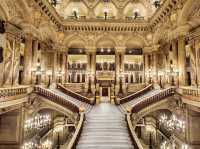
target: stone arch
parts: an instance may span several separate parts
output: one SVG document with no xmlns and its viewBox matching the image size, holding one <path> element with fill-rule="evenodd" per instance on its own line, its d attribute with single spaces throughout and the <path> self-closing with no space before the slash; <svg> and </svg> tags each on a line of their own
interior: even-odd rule
<svg viewBox="0 0 200 149">
<path fill-rule="evenodd" d="M 98 3 L 94 9 L 95 16 L 104 16 L 104 11 L 103 13 L 104 9 L 104 4 L 105 3 L 102 2 Z M 114 3 L 110 2 L 109 2 L 107 6 L 108 9 L 110 13 L 110 17 L 111 16 L 117 17 L 118 11 Z"/>
<path fill-rule="evenodd" d="M 30 34 L 34 36 L 35 37 L 36 37 L 41 40 L 42 40 L 42 36 L 40 30 L 34 26 L 30 24 L 24 23 L 21 24 L 24 34 L 25 33 L 26 34 Z"/>
<path fill-rule="evenodd" d="M 153 44 L 158 44 L 160 41 L 168 39 L 168 37 L 169 29 L 165 26 L 160 25 L 162 26 L 158 27 L 156 28 L 158 28 L 155 32 L 153 36 Z"/>
<path fill-rule="evenodd" d="M 125 42 L 125 46 L 128 48 L 143 48 L 143 47 L 148 45 L 148 43 L 146 39 L 142 36 L 137 34 L 135 34 L 127 38 L 127 40 Z"/>
<path fill-rule="evenodd" d="M 187 24 L 187 23 L 192 12 L 196 7 L 200 7 L 200 5 L 199 0 L 188 0 L 183 7 L 181 12 L 178 18 L 177 24 L 179 25 L 183 25 Z"/>
<path fill-rule="evenodd" d="M 139 120 L 146 115 L 153 112 L 160 110 L 167 110 L 171 112 L 173 112 L 173 110 L 170 104 L 171 104 L 172 100 L 169 100 L 173 98 L 165 98 L 167 99 L 158 102 L 143 109 L 137 113 L 136 113 L 135 117 L 136 115 L 133 126 L 135 127 Z"/>
<path fill-rule="evenodd" d="M 64 45 L 68 46 L 66 47 L 80 48 L 85 48 L 87 44 L 86 40 L 76 34 L 77 35 L 72 35 L 64 40 Z"/>
<path fill-rule="evenodd" d="M 42 39 L 45 40 L 49 40 L 50 38 L 51 41 L 55 41 L 55 43 L 58 39 L 57 38 L 57 34 L 54 28 L 52 27 L 54 26 L 50 26 L 49 23 L 50 22 L 45 22 L 41 24 L 39 28 L 40 33 L 41 31 Z"/>
<path fill-rule="evenodd" d="M 127 2 L 125 6 L 124 5 L 123 13 L 126 14 L 128 13 L 126 13 L 128 10 L 128 8 L 132 8 L 133 9 L 138 7 L 142 9 L 140 10 L 144 9 L 146 10 L 141 12 L 143 13 L 140 13 L 146 15 L 143 17 L 147 17 L 152 15 L 153 11 L 154 11 L 152 6 L 151 3 L 147 2 L 149 1 L 144 0 L 140 0 L 136 2 L 130 2 L 132 1 Z"/>
<path fill-rule="evenodd" d="M 102 36 L 98 38 L 97 39 L 95 45 L 97 48 L 104 48 L 102 47 L 107 48 L 113 48 L 116 46 L 116 42 L 115 39 L 110 36 Z"/>
<path fill-rule="evenodd" d="M 9 12 L 8 11 L 9 9 L 6 4 L 5 0 L 0 0 L 0 18 L 7 21 L 8 19 L 9 21 Z"/>
</svg>

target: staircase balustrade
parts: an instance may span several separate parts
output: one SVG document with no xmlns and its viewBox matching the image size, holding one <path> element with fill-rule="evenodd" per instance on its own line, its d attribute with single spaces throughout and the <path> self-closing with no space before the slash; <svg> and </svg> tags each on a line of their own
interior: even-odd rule
<svg viewBox="0 0 200 149">
<path fill-rule="evenodd" d="M 133 112 L 131 113 L 136 113 L 140 111 L 142 109 L 149 106 L 150 105 L 157 102 L 162 100 L 166 98 L 167 97 L 172 96 L 175 92 L 175 88 L 170 88 L 166 89 L 153 96 L 145 98 L 144 100 L 140 102 L 133 106 L 131 110 Z"/>
<path fill-rule="evenodd" d="M 94 104 L 96 102 L 94 100 L 90 100 L 90 99 L 86 97 L 72 91 L 66 88 L 62 85 L 61 84 L 57 84 L 57 88 L 61 91 L 67 95 L 68 95 L 80 101 L 90 104 Z"/>
<path fill-rule="evenodd" d="M 0 99 L 1 101 L 8 97 L 12 97 L 15 96 L 28 94 L 28 88 L 30 87 L 27 86 L 25 87 L 16 87 L 4 88 L 0 88 Z"/>
<path fill-rule="evenodd" d="M 70 142 L 69 143 L 68 147 L 66 148 L 69 149 L 75 149 L 80 137 L 82 131 L 85 118 L 85 114 L 84 113 L 80 113 L 80 119 L 75 132 Z"/>
<path fill-rule="evenodd" d="M 78 113 L 79 113 L 79 109 L 76 105 L 61 97 L 57 95 L 52 92 L 45 89 L 37 86 L 38 87 L 34 87 L 34 91 L 41 96 L 42 96 L 53 102 L 65 107 L 73 112 Z"/>
<path fill-rule="evenodd" d="M 153 89 L 153 85 L 151 85 L 153 84 L 149 85 L 143 89 L 135 93 L 120 99 L 119 102 L 119 104 L 122 104 L 130 101 L 137 97 L 138 97 L 144 94 Z"/>
<path fill-rule="evenodd" d="M 129 112 L 126 116 L 126 120 L 128 127 L 129 134 L 131 138 L 132 144 L 134 145 L 134 149 L 144 149 L 141 143 L 136 134 L 131 121 L 131 115 Z"/>
<path fill-rule="evenodd" d="M 200 97 L 200 88 L 195 88 L 185 87 L 181 87 L 180 89 L 182 94 L 184 95 L 188 95 L 198 97 Z"/>
</svg>

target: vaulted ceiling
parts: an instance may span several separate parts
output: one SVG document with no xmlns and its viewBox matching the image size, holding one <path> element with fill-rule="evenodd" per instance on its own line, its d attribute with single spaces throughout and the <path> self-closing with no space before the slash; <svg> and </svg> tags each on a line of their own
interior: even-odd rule
<svg viewBox="0 0 200 149">
<path fill-rule="evenodd" d="M 105 19 L 105 12 L 107 16 L 107 19 L 135 19 L 135 16 L 137 12 L 137 17 L 141 19 L 142 20 L 146 20 L 152 16 L 156 10 L 155 2 L 160 2 L 160 4 L 162 4 L 164 0 L 81 0 L 57 0 L 55 5 L 54 6 L 56 10 L 63 18 L 64 19 L 74 19 L 72 18 L 81 19 L 89 19 L 93 18 L 100 19 Z M 55 0 L 49 0 L 50 4 Z"/>
</svg>

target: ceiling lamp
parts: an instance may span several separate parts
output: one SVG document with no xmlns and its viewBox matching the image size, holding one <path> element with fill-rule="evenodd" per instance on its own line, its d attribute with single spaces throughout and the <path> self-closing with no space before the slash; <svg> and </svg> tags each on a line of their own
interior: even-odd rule
<svg viewBox="0 0 200 149">
<path fill-rule="evenodd" d="M 74 16 L 74 18 L 78 19 L 76 18 L 78 18 L 78 14 L 79 12 L 78 8 L 74 8 L 73 7 L 72 12 Z"/>
<path fill-rule="evenodd" d="M 62 0 L 49 0 L 50 4 L 55 7 L 62 2 L 60 1 Z"/>
<path fill-rule="evenodd" d="M 51 116 L 47 114 L 42 114 L 44 115 L 39 114 L 33 118 L 31 118 L 25 121 L 25 127 L 24 125 L 25 131 L 38 130 L 43 128 L 49 125 L 50 125 L 51 120 Z"/>
<path fill-rule="evenodd" d="M 185 121 L 183 121 L 177 118 L 174 114 L 170 117 L 169 118 L 166 114 L 162 114 L 160 117 L 159 122 L 160 125 L 164 126 L 167 130 L 172 131 L 176 130 L 179 131 L 184 132 L 185 130 Z"/>
<path fill-rule="evenodd" d="M 155 8 L 159 8 L 161 4 L 160 5 L 160 0 L 153 0 L 153 6 L 154 4 Z"/>
<path fill-rule="evenodd" d="M 133 15 L 134 19 L 137 19 L 139 15 L 139 9 L 137 9 L 133 11 Z"/>
</svg>

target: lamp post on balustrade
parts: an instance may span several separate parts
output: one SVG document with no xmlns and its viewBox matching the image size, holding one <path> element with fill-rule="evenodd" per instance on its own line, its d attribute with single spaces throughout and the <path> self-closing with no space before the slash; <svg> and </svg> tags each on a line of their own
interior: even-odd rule
<svg viewBox="0 0 200 149">
<path fill-rule="evenodd" d="M 163 70 L 159 70 L 158 72 L 159 80 L 159 84 L 162 89 L 162 76 L 164 76 L 164 74 Z"/>
<path fill-rule="evenodd" d="M 92 86 L 91 88 L 92 76 L 93 76 L 91 71 L 89 71 L 88 75 L 89 79 L 88 84 L 88 94 L 92 94 Z"/>
<path fill-rule="evenodd" d="M 58 81 L 60 83 L 62 83 L 62 77 L 64 74 L 65 73 L 61 70 L 60 69 L 57 73 Z"/>
<path fill-rule="evenodd" d="M 33 68 L 32 71 L 35 75 L 36 77 L 35 84 L 38 85 L 41 83 L 41 76 L 44 72 L 41 67 L 41 63 L 38 61 L 36 65 L 36 68 Z"/>
<path fill-rule="evenodd" d="M 48 79 L 48 83 L 47 87 L 49 88 L 51 84 L 52 71 L 53 70 L 47 70 L 46 75 L 47 73 Z"/>
<path fill-rule="evenodd" d="M 123 82 L 122 83 L 123 78 L 123 74 L 121 69 L 120 71 L 119 77 L 120 81 L 120 82 L 119 86 L 120 85 L 119 89 L 119 93 L 117 94 L 122 95 L 123 95 L 123 86 L 122 88 Z"/>
</svg>

